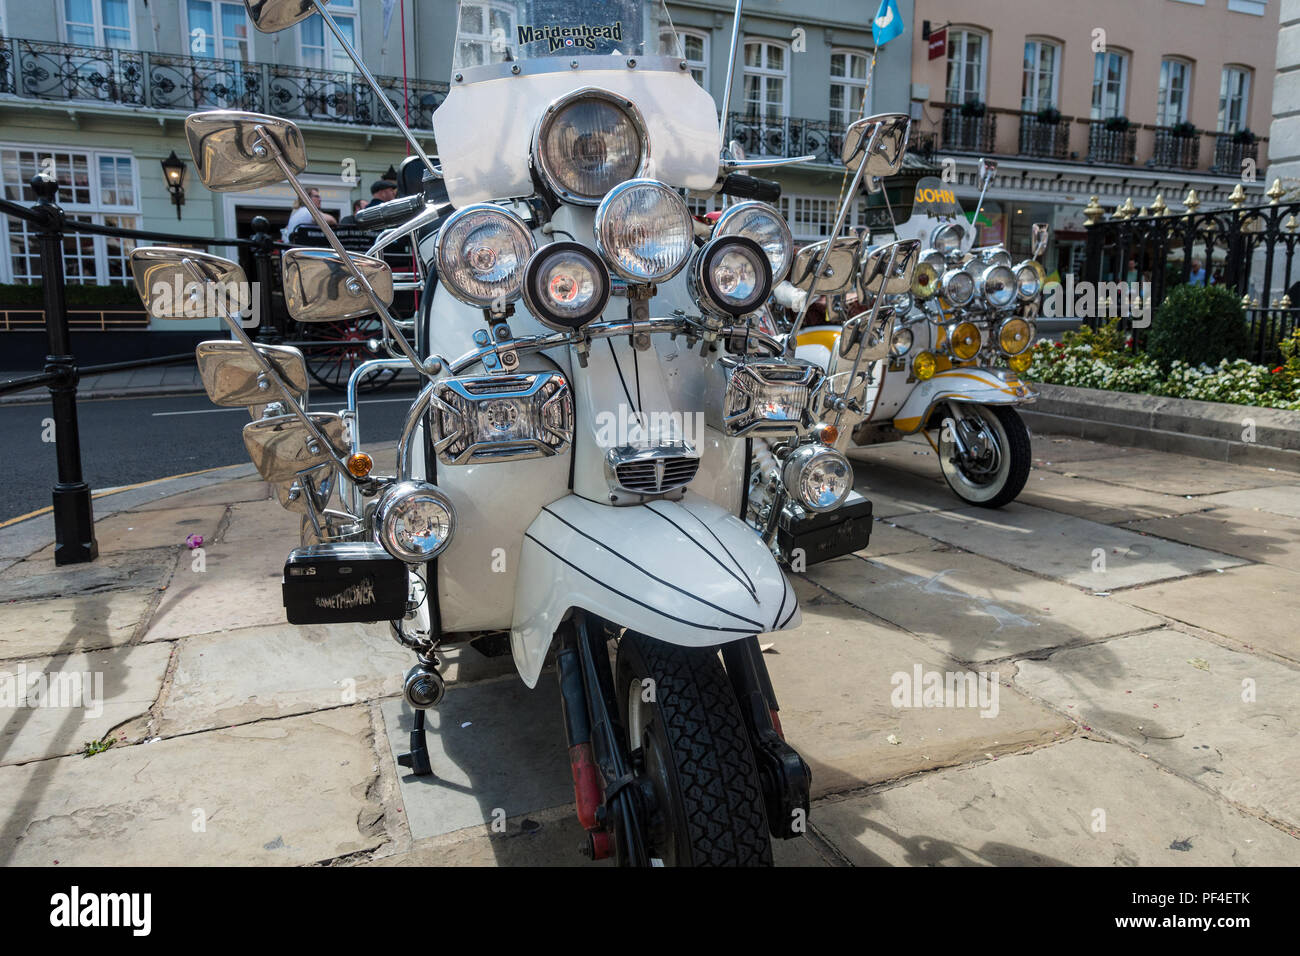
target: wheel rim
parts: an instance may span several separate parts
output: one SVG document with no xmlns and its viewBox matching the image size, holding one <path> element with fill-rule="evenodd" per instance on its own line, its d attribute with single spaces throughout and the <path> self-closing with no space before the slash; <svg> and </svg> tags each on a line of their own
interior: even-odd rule
<svg viewBox="0 0 1300 956">
<path fill-rule="evenodd" d="M 334 391 L 345 391 L 350 376 L 359 364 L 374 357 L 368 346 L 370 339 L 382 336 L 382 326 L 378 318 L 363 318 L 355 320 L 307 325 L 303 325 L 303 335 L 306 340 L 325 343 L 307 350 L 308 371 L 317 382 Z M 398 374 L 396 369 L 378 369 L 364 375 L 359 384 L 361 390 L 372 391 L 386 386 Z"/>
<path fill-rule="evenodd" d="M 677 838 L 679 828 L 675 826 L 669 766 L 664 742 L 661 738 L 654 703 L 642 700 L 643 681 L 634 677 L 629 683 L 626 721 L 629 750 L 641 750 L 644 774 L 653 789 L 655 806 L 647 822 L 646 831 L 648 857 L 660 859 L 665 866 L 676 866 L 679 861 Z"/>
<path fill-rule="evenodd" d="M 1011 470 L 1008 438 L 1000 420 L 984 406 L 967 406 L 969 412 L 978 417 L 987 446 L 987 452 L 972 464 L 960 461 L 956 445 L 946 429 L 941 429 L 939 441 L 939 459 L 944 476 L 956 494 L 968 501 L 981 502 L 993 499 L 1006 484 Z M 963 437 L 970 441 L 974 434 L 963 429 Z M 955 427 L 963 427 L 953 415 Z"/>
</svg>

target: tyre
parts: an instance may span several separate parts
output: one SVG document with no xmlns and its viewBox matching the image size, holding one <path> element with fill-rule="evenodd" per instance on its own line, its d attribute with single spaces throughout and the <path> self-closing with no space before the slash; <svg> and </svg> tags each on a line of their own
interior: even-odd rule
<svg viewBox="0 0 1300 956">
<path fill-rule="evenodd" d="M 941 470 L 950 489 L 962 500 L 976 506 L 998 508 L 1015 499 L 1025 485 L 1031 467 L 1031 447 L 1028 429 L 1014 408 L 1009 406 L 965 405 L 967 420 L 957 424 L 967 445 L 974 452 L 967 461 L 961 460 L 953 437 L 946 428 L 941 429 L 938 447 Z"/>
<path fill-rule="evenodd" d="M 345 393 L 350 376 L 359 364 L 380 356 L 371 352 L 368 346 L 369 340 L 382 338 L 384 333 L 382 323 L 375 316 L 357 319 L 323 323 L 301 324 L 300 330 L 303 340 L 323 344 L 305 349 L 308 370 L 313 379 L 330 391 Z M 374 392 L 383 389 L 397 377 L 398 371 L 394 369 L 376 369 L 366 374 L 359 383 L 359 392 Z"/>
<path fill-rule="evenodd" d="M 654 794 L 654 808 L 646 823 L 649 857 L 668 866 L 771 866 L 771 842 L 759 777 L 740 710 L 716 649 L 678 647 L 629 631 L 619 640 L 615 672 L 618 701 L 635 762 Z"/>
</svg>

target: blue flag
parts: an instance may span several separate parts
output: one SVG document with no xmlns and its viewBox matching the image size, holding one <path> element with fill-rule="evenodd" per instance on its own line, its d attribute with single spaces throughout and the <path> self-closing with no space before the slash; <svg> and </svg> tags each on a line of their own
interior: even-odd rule
<svg viewBox="0 0 1300 956">
<path fill-rule="evenodd" d="M 899 36 L 904 32 L 904 24 L 895 0 L 882 0 L 872 24 L 873 39 L 878 47 Z"/>
</svg>

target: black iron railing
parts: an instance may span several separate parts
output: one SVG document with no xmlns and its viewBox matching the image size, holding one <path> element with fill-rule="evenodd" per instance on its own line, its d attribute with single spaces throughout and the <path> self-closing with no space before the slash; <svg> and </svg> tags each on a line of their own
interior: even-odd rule
<svg viewBox="0 0 1300 956">
<path fill-rule="evenodd" d="M 1216 135 L 1212 171 L 1228 175 L 1240 175 L 1244 170 L 1247 159 L 1257 165 L 1259 154 L 1259 145 L 1257 141 L 1248 142 L 1238 141 L 1232 133 L 1221 133 Z"/>
<path fill-rule="evenodd" d="M 1019 151 L 1021 155 L 1038 158 L 1066 159 L 1069 155 L 1069 136 L 1071 123 L 1067 119 L 1059 118 L 1055 121 L 1044 120 L 1031 113 L 1022 113 L 1020 117 L 1019 142 Z"/>
<path fill-rule="evenodd" d="M 1186 170 L 1193 170 L 1198 167 L 1200 150 L 1200 132 L 1185 133 L 1166 127 L 1156 127 L 1154 135 L 1152 166 Z"/>
<path fill-rule="evenodd" d="M 63 43 L 0 37 L 0 92 L 30 99 L 91 103 L 189 112 L 212 108 L 228 108 L 262 112 L 296 120 L 312 120 L 362 126 L 392 127 L 392 121 L 382 103 L 359 75 L 352 72 L 214 58 L 102 48 Z M 409 112 L 409 126 L 423 130 L 432 129 L 432 114 L 446 96 L 447 83 L 380 75 L 377 79 L 384 95 L 402 112 Z"/>
<path fill-rule="evenodd" d="M 963 106 L 947 106 L 944 111 L 942 123 L 942 146 L 944 150 L 990 154 L 994 152 L 996 147 L 996 115 L 989 112 L 977 115 L 971 113 Z"/>
<path fill-rule="evenodd" d="M 1088 153 L 1088 162 L 1112 165 L 1133 165 L 1136 160 L 1136 146 L 1137 132 L 1135 128 L 1107 128 L 1102 121 L 1094 121 L 1089 124 Z"/>
</svg>

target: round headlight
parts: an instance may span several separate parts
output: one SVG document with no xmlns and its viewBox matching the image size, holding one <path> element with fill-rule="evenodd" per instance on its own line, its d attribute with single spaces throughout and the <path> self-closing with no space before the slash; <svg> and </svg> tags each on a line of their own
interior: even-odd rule
<svg viewBox="0 0 1300 956">
<path fill-rule="evenodd" d="M 998 330 L 998 342 L 1001 350 L 1010 355 L 1017 355 L 1029 348 L 1032 342 L 1033 334 L 1033 328 L 1024 318 L 1014 317 L 1008 319 L 1002 323 Z"/>
<path fill-rule="evenodd" d="M 605 90 L 586 88 L 570 93 L 552 103 L 543 115 L 534 134 L 533 154 L 543 181 L 560 198 L 573 204 L 596 205 L 613 186 L 644 173 L 648 158 L 648 138 L 644 121 L 634 104 Z"/>
<path fill-rule="evenodd" d="M 850 463 L 842 453 L 826 445 L 810 444 L 800 447 L 790 454 L 783 467 L 782 476 L 786 491 L 805 508 L 814 512 L 825 512 L 837 508 L 848 495 L 853 483 L 853 472 Z"/>
<path fill-rule="evenodd" d="M 989 246 L 974 251 L 978 262 L 983 266 L 1002 265 L 1009 267 L 1013 264 L 1010 253 L 1000 246 Z"/>
<path fill-rule="evenodd" d="M 941 285 L 941 278 L 945 270 L 942 255 L 933 250 L 927 250 L 921 257 L 913 272 L 911 287 L 911 293 L 917 300 L 928 300 L 940 291 Z"/>
<path fill-rule="evenodd" d="M 556 242 L 540 248 L 527 263 L 522 293 L 526 308 L 543 324 L 560 331 L 577 329 L 596 319 L 603 313 L 610 294 L 610 277 L 605 264 L 590 250 L 576 242 Z"/>
<path fill-rule="evenodd" d="M 465 303 L 482 308 L 488 308 L 514 301 L 521 293 L 525 265 L 537 246 L 526 224 L 516 214 L 490 203 L 480 203 L 464 207 L 451 214 L 441 228 L 436 239 L 434 255 L 439 278 L 456 298 Z"/>
<path fill-rule="evenodd" d="M 941 287 L 944 298 L 953 305 L 959 307 L 967 305 L 974 296 L 975 288 L 975 280 L 965 269 L 951 269 L 944 273 L 941 279 Z"/>
<path fill-rule="evenodd" d="M 971 359 L 979 352 L 981 345 L 981 334 L 978 326 L 971 322 L 961 322 L 949 327 L 948 332 L 948 346 L 954 357 L 964 361 Z"/>
<path fill-rule="evenodd" d="M 769 261 L 762 248 L 754 240 L 738 236 L 720 236 L 709 241 L 694 254 L 687 276 L 688 289 L 693 297 L 706 312 L 738 317 L 755 311 L 767 300 L 772 288 L 772 275 Z"/>
<path fill-rule="evenodd" d="M 1044 267 L 1035 260 L 1027 260 L 1016 266 L 1015 271 L 1018 296 L 1023 300 L 1027 301 L 1036 297 L 1042 291 L 1046 276 Z"/>
<path fill-rule="evenodd" d="M 758 201 L 745 201 L 728 208 L 718 219 L 713 230 L 713 236 L 740 236 L 753 240 L 761 246 L 769 261 L 774 285 L 786 277 L 793 261 L 794 249 L 790 228 L 779 213 L 769 205 Z"/>
<path fill-rule="evenodd" d="M 960 252 L 965 233 L 964 227 L 959 223 L 949 223 L 935 227 L 930 234 L 929 245 L 947 257 Z"/>
<path fill-rule="evenodd" d="M 419 481 L 402 481 L 387 487 L 381 494 L 375 508 L 373 523 L 375 539 L 388 553 L 407 563 L 427 562 L 443 551 L 451 539 L 455 526 L 454 510 L 449 499 L 434 485 Z"/>
<path fill-rule="evenodd" d="M 912 359 L 912 372 L 915 378 L 921 381 L 927 380 L 933 377 L 937 369 L 937 362 L 934 354 L 928 351 L 921 351 Z"/>
<path fill-rule="evenodd" d="M 902 328 L 894 331 L 891 343 L 891 351 L 894 356 L 899 357 L 905 356 L 909 352 L 913 345 L 914 338 L 911 330 L 906 328 Z"/>
<path fill-rule="evenodd" d="M 1022 374 L 1030 368 L 1033 362 L 1033 353 L 1029 351 L 1025 351 L 1008 359 L 1008 366 L 1014 371 Z"/>
<path fill-rule="evenodd" d="M 994 265 L 982 270 L 977 284 L 980 292 L 988 303 L 996 308 L 1004 308 L 1013 304 L 1017 296 L 1017 286 L 1016 275 L 1008 265 Z"/>
<path fill-rule="evenodd" d="M 665 281 L 678 273 L 686 264 L 693 249 L 693 219 L 683 198 L 665 184 L 649 179 L 634 179 L 614 187 L 600 203 L 595 216 L 595 236 L 598 250 L 613 270 L 630 282 L 641 284 Z"/>
</svg>

